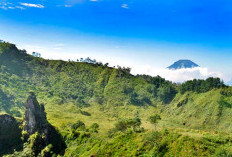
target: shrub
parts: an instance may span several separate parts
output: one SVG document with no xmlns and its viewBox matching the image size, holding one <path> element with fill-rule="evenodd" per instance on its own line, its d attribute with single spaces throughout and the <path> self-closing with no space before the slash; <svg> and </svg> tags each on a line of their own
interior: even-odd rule
<svg viewBox="0 0 232 157">
<path fill-rule="evenodd" d="M 98 132 L 99 128 L 99 124 L 95 123 L 94 123 L 90 126 L 90 130 L 93 132 Z"/>
<path fill-rule="evenodd" d="M 159 120 L 161 120 L 161 119 L 160 115 L 156 114 L 154 115 L 149 117 L 149 122 L 150 120 L 151 124 L 154 124 L 155 128 L 156 131 L 156 126 Z"/>
<path fill-rule="evenodd" d="M 37 132 L 36 133 L 30 136 L 30 147 L 35 154 L 38 155 L 41 151 L 46 145 L 44 142 L 44 140 L 43 140 L 41 135 Z"/>
<path fill-rule="evenodd" d="M 71 125 L 71 128 L 75 130 L 78 129 L 84 129 L 85 127 L 85 125 L 82 121 L 78 120 L 77 122 Z"/>
<path fill-rule="evenodd" d="M 51 150 L 53 146 L 50 144 L 44 148 L 41 152 L 41 156 L 44 157 L 52 157 L 53 153 Z"/>
<path fill-rule="evenodd" d="M 129 128 L 131 128 L 135 131 L 140 127 L 141 123 L 141 122 L 140 118 L 135 118 L 131 119 L 120 119 L 116 124 L 115 122 L 115 126 L 114 130 L 117 131 L 124 131 L 128 129 Z"/>
</svg>

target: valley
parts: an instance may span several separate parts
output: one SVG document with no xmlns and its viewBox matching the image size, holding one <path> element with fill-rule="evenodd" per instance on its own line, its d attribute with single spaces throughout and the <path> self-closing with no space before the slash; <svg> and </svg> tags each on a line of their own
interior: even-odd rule
<svg viewBox="0 0 232 157">
<path fill-rule="evenodd" d="M 173 83 L 158 76 L 154 77 L 143 75 L 132 75 L 129 68 L 121 67 L 115 68 L 104 65 L 99 62 L 94 63 L 54 60 L 47 60 L 27 54 L 26 51 L 18 49 L 14 44 L 4 42 L 0 42 L 0 113 L 3 115 L 7 114 L 15 118 L 19 124 L 19 128 L 23 128 L 26 101 L 29 93 L 33 92 L 36 96 L 38 102 L 44 104 L 47 121 L 51 124 L 62 137 L 67 147 L 62 156 L 170 156 L 231 156 L 232 152 L 232 136 L 231 138 L 232 126 L 231 120 L 232 114 L 232 87 L 227 86 L 218 78 L 209 78 L 206 80 L 198 80 L 188 81 L 182 84 Z M 37 153 L 33 153 L 32 141 L 24 141 L 25 148 L 17 148 L 15 152 L 6 153 L 0 149 L 1 155 L 8 156 L 27 156 L 28 151 L 37 156 L 38 155 L 47 156 L 58 155 L 57 152 L 52 151 L 52 146 L 48 144 L 42 148 L 38 147 Z M 154 115 L 159 115 L 161 119 L 154 123 L 151 122 L 150 117 Z M 0 131 L 0 142 L 2 135 Z M 40 146 L 36 141 L 34 144 Z M 32 137 L 36 137 L 33 133 Z"/>
</svg>

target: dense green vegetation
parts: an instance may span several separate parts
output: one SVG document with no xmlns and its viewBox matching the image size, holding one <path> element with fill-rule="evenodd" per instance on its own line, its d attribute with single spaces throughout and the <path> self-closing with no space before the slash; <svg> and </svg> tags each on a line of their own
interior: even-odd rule
<svg viewBox="0 0 232 157">
<path fill-rule="evenodd" d="M 211 77 L 205 80 L 198 80 L 196 79 L 188 81 L 184 83 L 180 86 L 180 91 L 182 94 L 188 91 L 192 91 L 200 93 L 205 92 L 207 92 L 215 88 L 219 88 L 226 87 L 223 82 L 224 81 L 222 81 L 218 78 L 213 78 Z"/>
<path fill-rule="evenodd" d="M 87 132 L 79 134 L 80 135 L 72 139 L 67 150 L 66 156 L 168 156 L 207 156 L 215 156 L 219 157 L 224 155 L 225 156 L 231 156 L 231 137 L 225 136 L 215 136 L 205 135 L 201 138 L 194 138 L 187 136 L 182 135 L 178 133 L 165 130 L 160 132 L 145 132 L 139 133 L 129 129 L 125 132 L 119 132 L 115 133 L 113 137 L 109 137 L 99 138 L 95 135 L 89 135 Z"/>
<path fill-rule="evenodd" d="M 67 62 L 59 60 L 48 60 L 27 54 L 25 50 L 19 50 L 15 45 L 8 43 L 0 42 L 0 112 L 9 114 L 22 120 L 25 110 L 26 97 L 29 91 L 33 91 L 36 93 L 38 100 L 44 104 L 48 120 L 61 134 L 65 140 L 67 147 L 64 156 L 214 156 L 231 156 L 231 138 L 230 133 L 232 130 L 231 118 L 232 114 L 232 87 L 226 87 L 220 79 L 216 78 L 210 78 L 206 80 L 198 80 L 188 81 L 182 84 L 175 84 L 160 77 L 153 77 L 145 75 L 140 75 L 134 76 L 130 74 L 130 68 L 112 68 L 92 60 L 77 62 L 71 61 Z M 32 136 L 31 140 L 36 141 L 24 145 L 24 149 L 20 148 L 15 151 L 13 156 L 33 156 L 37 149 L 33 144 L 37 145 L 39 141 L 36 139 L 41 139 L 41 134 L 37 133 Z M 47 156 L 51 155 L 52 149 L 52 145 L 47 145 L 42 151 L 41 156 Z M 5 154 L 13 151 L 4 151 Z"/>
<path fill-rule="evenodd" d="M 13 153 L 15 149 L 16 150 L 22 150 L 23 144 L 22 140 L 21 139 L 21 130 L 19 126 L 20 126 L 19 122 L 15 121 L 17 120 L 15 119 L 9 115 L 5 114 L 0 114 L 0 150 L 0 156 L 4 155 L 2 154 Z"/>
<path fill-rule="evenodd" d="M 132 76 L 127 68 L 123 68 L 119 67 L 118 69 L 112 68 L 98 64 L 91 64 L 84 62 L 69 62 L 49 60 L 45 60 L 41 58 L 31 56 L 26 54 L 25 51 L 19 50 L 14 45 L 7 43 L 1 43 L 0 48 L 1 51 L 0 55 L 1 67 L 0 71 L 1 75 L 1 91 L 3 100 L 1 108 L 8 113 L 19 116 L 18 108 L 22 108 L 25 95 L 30 90 L 34 91 L 47 102 L 48 101 L 59 104 L 70 102 L 72 102 L 80 107 L 88 106 L 91 103 L 105 104 L 111 106 L 134 105 L 155 105 L 158 100 L 168 104 L 175 96 L 176 90 L 171 83 L 159 77 L 147 78 L 150 76 Z"/>
</svg>

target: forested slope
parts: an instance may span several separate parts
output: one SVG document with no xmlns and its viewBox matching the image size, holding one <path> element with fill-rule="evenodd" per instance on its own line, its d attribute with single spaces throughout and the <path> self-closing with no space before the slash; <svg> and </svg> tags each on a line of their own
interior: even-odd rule
<svg viewBox="0 0 232 157">
<path fill-rule="evenodd" d="M 118 69 L 112 68 L 98 64 L 94 64 L 75 62 L 68 62 L 57 60 L 46 60 L 26 54 L 25 51 L 19 50 L 13 44 L 5 43 L 0 43 L 0 63 L 1 67 L 0 71 L 1 77 L 1 95 L 3 98 L 1 104 L 1 109 L 7 112 L 14 114 L 13 108 L 16 107 L 21 108 L 26 94 L 29 90 L 34 90 L 43 101 L 51 101 L 55 103 L 60 104 L 68 102 L 72 102 L 78 106 L 88 106 L 91 102 L 102 104 L 115 106 L 130 105 L 139 105 L 137 106 L 150 105 L 155 106 L 157 101 L 162 101 L 167 103 L 173 99 L 176 93 L 175 87 L 171 83 L 159 77 L 148 79 L 144 79 L 144 76 L 132 76 L 127 70 L 122 68 Z M 165 98 L 162 97 L 166 94 Z"/>
</svg>

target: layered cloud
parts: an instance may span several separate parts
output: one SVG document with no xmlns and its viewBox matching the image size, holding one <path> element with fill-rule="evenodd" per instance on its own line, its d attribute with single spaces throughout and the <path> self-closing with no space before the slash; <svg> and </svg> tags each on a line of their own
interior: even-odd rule
<svg viewBox="0 0 232 157">
<path fill-rule="evenodd" d="M 39 4 L 25 3 L 20 3 L 21 5 L 27 7 L 40 8 L 45 8 L 43 5 Z"/>
<path fill-rule="evenodd" d="M 132 73 L 135 74 L 145 74 L 153 76 L 157 76 L 158 75 L 164 78 L 173 82 L 180 83 L 181 83 L 188 80 L 199 79 L 205 79 L 209 77 L 218 77 L 226 81 L 228 81 L 228 80 L 223 74 L 219 72 L 215 72 L 211 71 L 207 68 L 199 67 L 183 69 L 174 70 L 170 70 L 166 68 L 160 69 L 154 68 L 148 65 L 145 66 L 140 68 L 136 68 L 132 69 Z"/>
<path fill-rule="evenodd" d="M 27 8 L 38 8 L 42 9 L 40 8 L 45 8 L 45 6 L 41 4 L 25 3 L 18 3 L 4 2 L 0 2 L 0 9 L 8 10 L 12 9 L 10 10 L 15 9 L 19 9 L 23 10 Z"/>
</svg>

